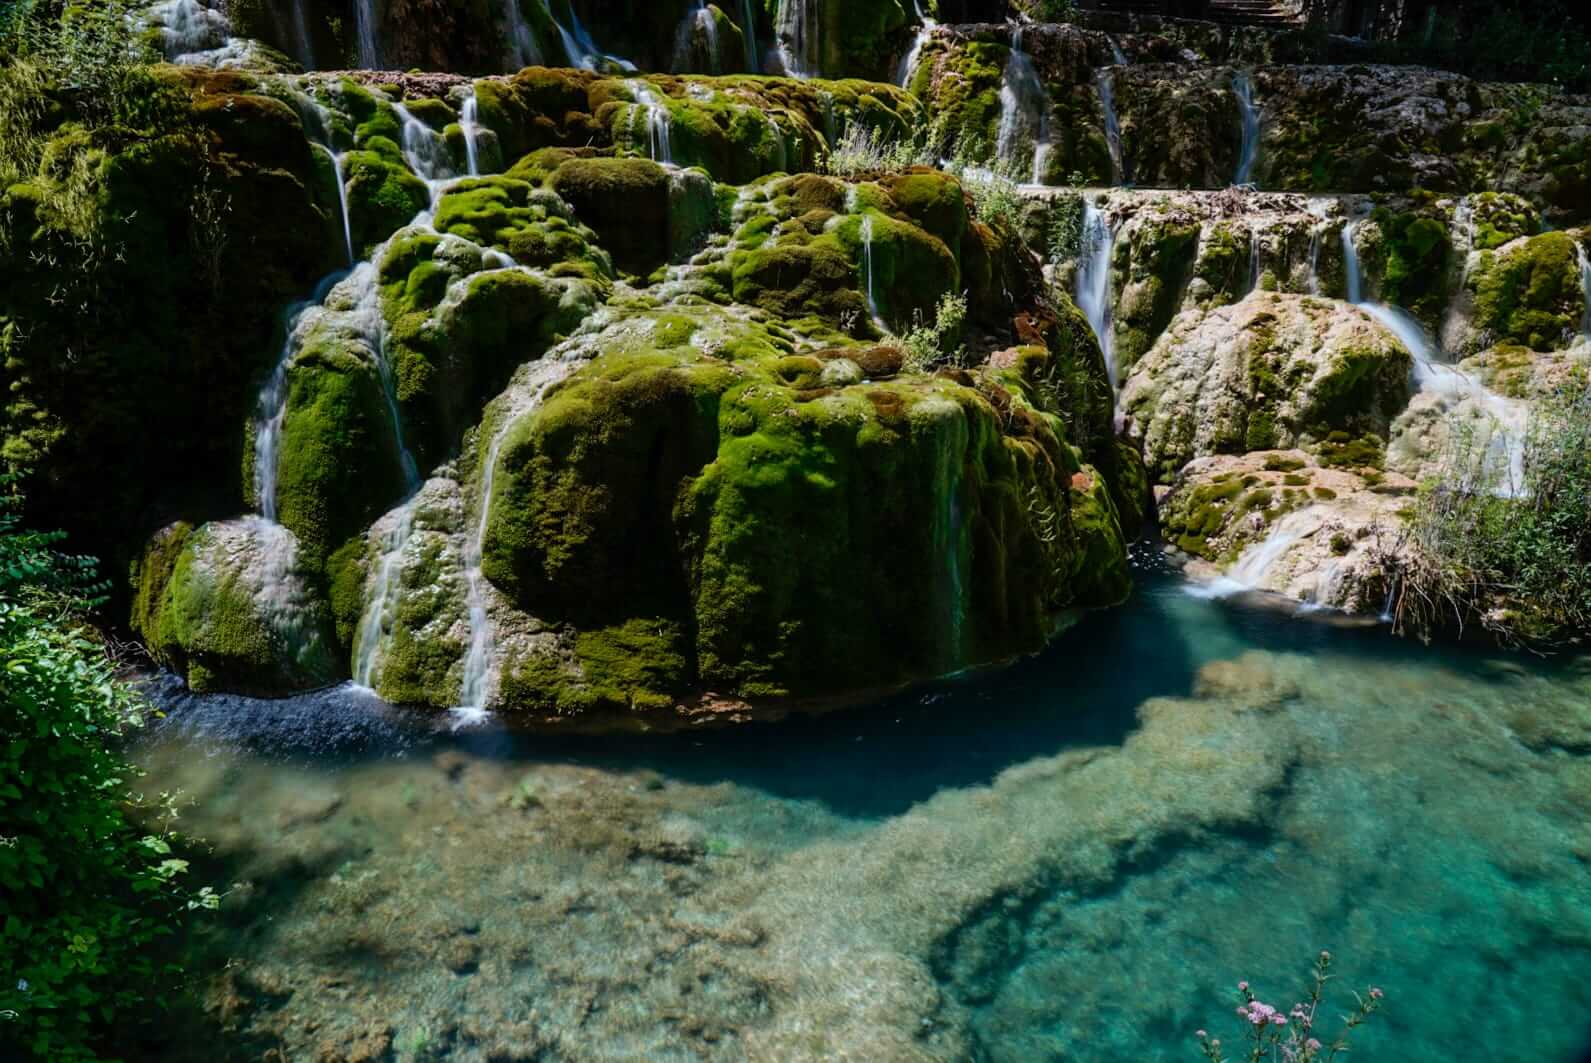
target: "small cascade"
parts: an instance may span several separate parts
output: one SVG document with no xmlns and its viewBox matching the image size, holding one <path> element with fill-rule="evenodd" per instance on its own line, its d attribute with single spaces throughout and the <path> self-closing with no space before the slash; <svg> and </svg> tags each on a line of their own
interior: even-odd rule
<svg viewBox="0 0 1591 1063">
<path fill-rule="evenodd" d="M 401 146 L 406 160 L 417 175 L 429 185 L 451 177 L 451 164 L 444 141 L 428 126 L 417 118 L 399 101 L 392 105 L 401 122 Z"/>
<path fill-rule="evenodd" d="M 1580 273 L 1584 306 L 1581 328 L 1581 335 L 1587 342 L 1591 344 L 1591 256 L 1587 252 L 1583 244 L 1576 242 L 1576 251 Z"/>
<path fill-rule="evenodd" d="M 629 117 L 633 140 L 633 128 L 637 117 L 644 115 L 647 127 L 649 157 L 656 162 L 667 165 L 673 165 L 671 138 L 671 116 L 667 107 L 647 82 L 637 80 L 625 82 L 636 102 Z"/>
<path fill-rule="evenodd" d="M 1031 145 L 1033 182 L 1042 183 L 1043 171 L 1050 149 L 1049 112 L 1050 106 L 1047 93 L 1030 57 L 1022 48 L 1023 26 L 1019 25 L 1014 30 L 1012 43 L 1003 75 L 1000 95 L 1002 110 L 997 134 L 996 153 L 1000 161 L 1014 168 L 1020 162 L 1019 154 Z"/>
<path fill-rule="evenodd" d="M 879 310 L 875 292 L 873 252 L 874 219 L 871 213 L 864 213 L 862 221 L 860 234 L 862 242 L 863 266 L 865 277 L 865 292 L 868 309 L 875 325 L 882 334 L 889 335 L 889 329 Z"/>
<path fill-rule="evenodd" d="M 1261 245 L 1260 228 L 1258 223 L 1250 226 L 1250 246 L 1248 288 L 1250 294 L 1259 289 L 1261 274 Z"/>
<path fill-rule="evenodd" d="M 1317 507 L 1310 506 L 1287 514 L 1277 521 L 1264 539 L 1245 548 L 1236 561 L 1223 575 L 1206 583 L 1190 584 L 1185 589 L 1191 596 L 1209 599 L 1224 598 L 1266 589 L 1268 579 L 1272 571 L 1298 543 L 1319 531 L 1322 526 Z"/>
<path fill-rule="evenodd" d="M 1317 224 L 1311 228 L 1310 239 L 1308 273 L 1306 281 L 1306 287 L 1308 294 L 1319 296 L 1322 292 L 1318 269 L 1320 249 L 1324 226 Z"/>
<path fill-rule="evenodd" d="M 480 176 L 479 149 L 479 139 L 480 127 L 478 119 L 478 101 L 472 84 L 461 108 L 461 129 L 465 138 L 468 176 Z"/>
<path fill-rule="evenodd" d="M 309 30 L 307 15 L 304 9 L 304 0 L 292 0 L 290 13 L 293 48 L 293 58 L 306 70 L 313 70 L 316 66 L 312 35 Z"/>
<path fill-rule="evenodd" d="M 1113 183 L 1125 185 L 1130 180 L 1126 172 L 1119 119 L 1114 101 L 1114 85 L 1112 71 L 1102 68 L 1095 77 L 1103 115 L 1103 123 L 1109 155 L 1111 159 Z"/>
<path fill-rule="evenodd" d="M 333 168 L 338 194 L 342 227 L 348 263 L 350 267 L 354 264 L 355 258 L 351 235 L 351 224 L 346 181 L 342 166 L 341 156 L 328 145 L 317 143 L 316 146 L 326 153 Z"/>
<path fill-rule="evenodd" d="M 721 66 L 717 26 L 713 13 L 707 6 L 706 0 L 696 0 L 696 6 L 685 14 L 676 32 L 671 67 L 675 73 L 686 73 L 691 71 L 693 46 L 697 36 L 701 38 L 707 51 L 708 73 L 719 74 Z"/>
<path fill-rule="evenodd" d="M 931 36 L 933 29 L 937 26 L 937 22 L 923 12 L 920 0 L 913 0 L 919 28 L 911 46 L 901 60 L 897 68 L 895 83 L 900 87 L 906 87 L 916 66 L 922 50 Z"/>
<path fill-rule="evenodd" d="M 555 18 L 548 8 L 548 16 L 558 30 L 570 65 L 581 69 L 594 70 L 603 65 L 615 66 L 627 72 L 636 72 L 636 65 L 624 59 L 602 52 L 584 27 L 574 7 L 571 3 L 568 7 L 570 22 L 567 28 Z"/>
<path fill-rule="evenodd" d="M 1252 184 L 1252 171 L 1256 160 L 1259 142 L 1260 126 L 1259 115 L 1254 103 L 1252 83 L 1247 73 L 1237 73 L 1233 80 L 1233 90 L 1238 102 L 1242 118 L 1242 140 L 1238 164 L 1233 182 L 1234 186 Z"/>
<path fill-rule="evenodd" d="M 397 522 L 383 539 L 381 545 L 382 552 L 375 566 L 376 581 L 359 624 L 352 670 L 353 683 L 373 692 L 379 679 L 379 666 L 383 639 L 397 608 L 401 587 L 400 575 L 404 549 L 413 532 L 415 498 L 411 489 L 411 496 L 400 509 Z"/>
<path fill-rule="evenodd" d="M 1119 384 L 1114 355 L 1112 316 L 1112 297 L 1110 279 L 1114 240 L 1114 233 L 1104 212 L 1091 203 L 1084 203 L 1083 242 L 1084 257 L 1077 270 L 1075 300 L 1078 307 L 1084 314 L 1101 347 L 1113 389 Z"/>
<path fill-rule="evenodd" d="M 741 0 L 742 29 L 746 53 L 747 71 L 752 74 L 761 74 L 761 58 L 756 39 L 756 14 L 751 0 Z"/>
<path fill-rule="evenodd" d="M 1107 35 L 1106 39 L 1112 54 L 1113 64 L 1119 66 L 1125 66 L 1129 65 L 1129 61 L 1113 36 Z"/>
<path fill-rule="evenodd" d="M 504 411 L 501 423 L 486 452 L 481 470 L 481 486 L 476 524 L 465 544 L 464 558 L 471 639 L 464 662 L 460 701 L 453 714 L 460 725 L 476 723 L 487 715 L 488 685 L 492 631 L 487 606 L 486 580 L 481 569 L 485 537 L 487 533 L 497 466 L 501 448 L 519 419 L 539 405 L 548 390 L 571 373 L 579 361 L 550 354 L 531 365 L 524 380 L 513 386 L 528 393 L 527 399 L 513 409 Z"/>
<path fill-rule="evenodd" d="M 542 64 L 544 60 L 543 52 L 530 25 L 526 20 L 520 6 L 520 0 L 503 0 L 506 26 L 508 30 L 507 39 L 511 50 L 510 57 L 516 69 Z"/>
<path fill-rule="evenodd" d="M 819 15 L 816 9 L 818 0 L 779 0 L 775 23 L 776 47 L 785 75 L 796 78 L 807 79 L 821 76 L 821 53 L 818 35 Z"/>
<path fill-rule="evenodd" d="M 1528 428 L 1528 409 L 1525 404 L 1493 392 L 1470 374 L 1439 360 L 1439 353 L 1421 324 L 1403 308 L 1368 301 L 1364 298 L 1362 273 L 1354 238 L 1358 221 L 1344 226 L 1342 237 L 1349 302 L 1360 307 L 1390 330 L 1410 352 L 1414 362 L 1413 377 L 1417 390 L 1423 393 L 1442 394 L 1470 400 L 1490 417 L 1495 427 L 1488 445 L 1489 459 L 1495 461 L 1507 478 L 1499 494 L 1512 497 L 1524 487 L 1524 445 Z"/>
<path fill-rule="evenodd" d="M 381 69 L 381 59 L 377 29 L 377 15 L 375 7 L 375 0 L 354 0 L 355 30 L 358 66 L 362 69 Z"/>
</svg>

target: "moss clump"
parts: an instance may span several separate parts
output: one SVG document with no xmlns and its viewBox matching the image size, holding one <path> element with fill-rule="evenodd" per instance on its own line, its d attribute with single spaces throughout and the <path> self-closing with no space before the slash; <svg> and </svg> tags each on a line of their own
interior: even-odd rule
<svg viewBox="0 0 1591 1063">
<path fill-rule="evenodd" d="M 1530 238 L 1511 248 L 1483 254 L 1469 281 L 1475 296 L 1475 324 L 1501 343 L 1510 341 L 1537 350 L 1552 350 L 1575 334 L 1585 307 L 1574 240 L 1568 233 L 1552 232 Z"/>
<path fill-rule="evenodd" d="M 394 144 L 389 152 L 366 150 L 350 151 L 343 156 L 350 230 L 356 257 L 364 257 L 370 250 L 415 217 L 429 203 L 429 191 L 424 183 L 407 170 Z"/>
<path fill-rule="evenodd" d="M 1386 442 L 1378 436 L 1370 435 L 1355 437 L 1344 431 L 1334 431 L 1315 448 L 1321 465 L 1332 468 L 1350 468 L 1366 470 L 1384 470 Z"/>
<path fill-rule="evenodd" d="M 1378 207 L 1371 216 L 1382 236 L 1377 255 L 1381 267 L 1380 296 L 1383 301 L 1407 308 L 1423 321 L 1434 324 L 1446 303 L 1448 267 L 1451 252 L 1447 218 L 1433 208 L 1397 213 L 1385 207 Z"/>
<path fill-rule="evenodd" d="M 1175 315 L 1179 299 L 1198 250 L 1200 227 L 1196 224 L 1185 224 L 1159 219 L 1148 219 L 1131 229 L 1130 239 L 1117 242 L 1114 267 L 1123 280 L 1123 289 L 1115 327 L 1115 346 L 1118 363 L 1124 373 L 1147 351 Z"/>
<path fill-rule="evenodd" d="M 646 276 L 669 259 L 670 185 L 668 174 L 658 165 L 646 159 L 570 159 L 551 176 L 550 185 L 571 205 L 581 222 L 596 232 L 618 268 L 627 273 Z"/>
<path fill-rule="evenodd" d="M 1302 459 L 1296 458 L 1283 454 L 1274 454 L 1267 456 L 1263 466 L 1266 471 L 1289 473 L 1304 468 L 1307 463 Z"/>
</svg>

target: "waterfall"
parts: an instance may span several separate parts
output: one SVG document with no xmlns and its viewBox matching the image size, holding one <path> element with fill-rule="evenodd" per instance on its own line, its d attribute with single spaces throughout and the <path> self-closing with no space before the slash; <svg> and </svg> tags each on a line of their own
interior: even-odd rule
<svg viewBox="0 0 1591 1063">
<path fill-rule="evenodd" d="M 1364 300 L 1362 273 L 1354 239 L 1358 221 L 1344 226 L 1342 237 L 1349 302 L 1360 307 L 1391 331 L 1410 352 L 1414 361 L 1413 376 L 1417 391 L 1470 399 L 1494 422 L 1494 431 L 1488 445 L 1488 457 L 1499 464 L 1508 479 L 1498 493 L 1510 498 L 1524 489 L 1524 445 L 1528 428 L 1528 409 L 1525 404 L 1493 392 L 1472 375 L 1439 360 L 1439 354 L 1420 323 L 1403 308 Z"/>
<path fill-rule="evenodd" d="M 1119 66 L 1124 66 L 1129 65 L 1129 61 L 1119 46 L 1114 37 L 1107 35 L 1106 39 L 1112 54 L 1113 64 Z"/>
<path fill-rule="evenodd" d="M 376 26 L 377 18 L 375 7 L 375 0 L 355 0 L 354 5 L 358 65 L 364 69 L 381 69 L 381 58 Z"/>
<path fill-rule="evenodd" d="M 1247 74 L 1238 72 L 1233 78 L 1233 90 L 1238 102 L 1242 118 L 1242 141 L 1239 158 L 1233 185 L 1246 185 L 1252 183 L 1252 171 L 1257 156 L 1260 128 L 1259 116 L 1254 104 L 1252 84 Z"/>
<path fill-rule="evenodd" d="M 1222 576 L 1207 583 L 1190 585 L 1185 589 L 1190 595 L 1201 598 L 1223 598 L 1263 589 L 1272 570 L 1296 544 L 1319 531 L 1322 526 L 1319 507 L 1311 506 L 1287 514 L 1275 523 L 1264 539 L 1245 548 L 1236 561 Z"/>
<path fill-rule="evenodd" d="M 461 109 L 461 129 L 465 138 L 467 161 L 467 174 L 472 177 L 480 175 L 479 154 L 479 143 L 478 100 L 472 83 Z"/>
<path fill-rule="evenodd" d="M 692 52 L 695 39 L 699 33 L 706 46 L 708 73 L 719 74 L 721 68 L 716 19 L 704 0 L 696 0 L 695 8 L 687 11 L 676 31 L 671 67 L 675 73 L 689 73 L 692 66 Z"/>
<path fill-rule="evenodd" d="M 1083 243 L 1084 258 L 1077 271 L 1075 301 L 1084 314 L 1101 347 L 1113 389 L 1118 383 L 1114 353 L 1112 315 L 1112 298 L 1110 278 L 1114 241 L 1114 233 L 1105 214 L 1093 204 L 1084 202 Z"/>
<path fill-rule="evenodd" d="M 863 266 L 865 277 L 865 291 L 868 309 L 875 325 L 881 333 L 888 335 L 890 330 L 879 310 L 875 292 L 874 278 L 873 247 L 874 219 L 871 214 L 864 212 L 860 231 L 863 255 Z M 850 191 L 854 196 L 854 185 Z"/>
<path fill-rule="evenodd" d="M 1261 272 L 1260 267 L 1260 226 L 1253 223 L 1250 227 L 1250 246 L 1248 292 L 1252 293 L 1259 289 Z"/>
<path fill-rule="evenodd" d="M 756 38 L 756 14 L 751 0 L 741 0 L 742 28 L 746 53 L 747 71 L 752 74 L 761 73 L 761 60 Z"/>
<path fill-rule="evenodd" d="M 528 368 L 527 379 L 513 386 L 529 392 L 527 400 L 503 413 L 503 419 L 486 452 L 481 470 L 481 486 L 476 524 L 465 545 L 464 558 L 471 639 L 464 662 L 460 702 L 453 714 L 461 724 L 476 722 L 485 717 L 488 697 L 487 682 L 490 668 L 489 649 L 492 635 L 486 595 L 486 581 L 481 569 L 484 543 L 488 529 L 495 478 L 500 451 L 519 419 L 537 407 L 548 391 L 572 371 L 578 361 L 549 354 Z"/>
<path fill-rule="evenodd" d="M 531 27 L 525 19 L 520 6 L 520 0 L 503 0 L 508 32 L 508 40 L 512 49 L 511 57 L 516 69 L 544 63 L 544 58 L 540 46 Z"/>
<path fill-rule="evenodd" d="M 913 0 L 919 27 L 912 44 L 901 60 L 897 68 L 895 83 L 902 88 L 906 87 L 916 66 L 921 52 L 930 38 L 933 30 L 937 25 L 936 21 L 923 12 L 920 0 Z"/>
<path fill-rule="evenodd" d="M 1311 228 L 1310 234 L 1309 261 L 1306 285 L 1309 294 L 1319 296 L 1322 292 L 1318 270 L 1319 255 L 1324 226 L 1316 225 Z"/>
<path fill-rule="evenodd" d="M 1019 25 L 1014 30 L 1012 43 L 1003 75 L 1000 96 L 1002 110 L 997 134 L 996 153 L 1001 163 L 1016 164 L 1022 147 L 1031 143 L 1033 152 L 1032 167 L 1034 183 L 1042 183 L 1043 169 L 1049 153 L 1049 100 L 1045 89 L 1029 56 L 1022 49 L 1023 26 Z"/>
<path fill-rule="evenodd" d="M 636 102 L 628 118 L 632 129 L 637 115 L 644 115 L 647 124 L 649 156 L 653 161 L 668 165 L 673 165 L 671 141 L 671 116 L 667 107 L 646 82 L 638 80 L 625 82 Z"/>
<path fill-rule="evenodd" d="M 340 155 L 327 145 L 317 143 L 316 146 L 326 153 L 333 168 L 339 201 L 341 220 L 348 263 L 350 267 L 354 264 L 355 258 L 353 249 L 347 189 Z"/>
<path fill-rule="evenodd" d="M 417 175 L 430 185 L 451 176 L 451 164 L 442 138 L 412 114 L 402 103 L 392 103 L 401 123 L 401 145 L 406 160 Z M 466 134 L 467 143 L 470 137 Z"/>
<path fill-rule="evenodd" d="M 1591 343 L 1591 256 L 1587 252 L 1584 245 L 1577 241 L 1575 246 L 1581 281 L 1584 306 L 1581 325 L 1581 336 Z"/>
<path fill-rule="evenodd" d="M 315 68 L 315 60 L 312 37 L 309 30 L 303 0 L 291 0 L 291 27 L 294 40 L 294 59 L 307 71 Z"/>
<path fill-rule="evenodd" d="M 816 10 L 817 0 L 780 0 L 775 21 L 776 47 L 786 76 L 805 79 L 821 76 L 821 54 L 818 36 L 819 17 Z"/>
<path fill-rule="evenodd" d="M 558 30 L 570 65 L 581 69 L 594 70 L 602 63 L 609 63 L 627 72 L 635 72 L 636 68 L 634 64 L 624 59 L 604 53 L 597 46 L 581 22 L 571 2 L 568 7 L 570 21 L 567 28 L 553 16 L 548 6 L 548 16 Z"/>
<path fill-rule="evenodd" d="M 1113 73 L 1108 70 L 1100 70 L 1095 78 L 1102 109 L 1105 135 L 1112 166 L 1113 183 L 1122 184 L 1128 183 L 1123 153 L 1119 120 L 1114 101 Z"/>
</svg>

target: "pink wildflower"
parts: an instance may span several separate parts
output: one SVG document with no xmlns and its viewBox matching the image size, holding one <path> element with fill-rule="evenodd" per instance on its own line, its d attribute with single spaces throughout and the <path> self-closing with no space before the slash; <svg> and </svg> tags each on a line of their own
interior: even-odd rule
<svg viewBox="0 0 1591 1063">
<path fill-rule="evenodd" d="M 1271 1021 L 1274 1025 L 1283 1026 L 1287 1025 L 1288 1019 L 1280 1014 L 1276 1014 L 1271 1017 Z"/>
<path fill-rule="evenodd" d="M 1374 999 L 1381 999 L 1384 995 L 1382 990 L 1377 987 L 1372 987 L 1370 990 L 1370 996 Z"/>
<path fill-rule="evenodd" d="M 1204 1029 L 1200 1029 L 1195 1032 L 1197 1037 L 1202 1040 L 1208 1037 L 1207 1033 Z"/>
<path fill-rule="evenodd" d="M 1306 1047 L 1311 1051 L 1319 1051 L 1323 1044 L 1317 1039 L 1311 1038 L 1306 1041 Z"/>
<path fill-rule="evenodd" d="M 1249 984 L 1246 980 L 1238 982 L 1238 987 L 1240 991 L 1247 991 L 1249 988 Z"/>
</svg>

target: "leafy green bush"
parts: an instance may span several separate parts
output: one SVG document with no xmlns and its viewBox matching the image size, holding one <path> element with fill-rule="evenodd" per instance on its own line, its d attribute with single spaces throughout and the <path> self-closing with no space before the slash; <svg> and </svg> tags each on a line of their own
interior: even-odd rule
<svg viewBox="0 0 1591 1063">
<path fill-rule="evenodd" d="M 110 1025 L 135 1005 L 146 1008 L 167 971 L 151 955 L 149 946 L 195 907 L 213 907 L 219 899 L 208 888 L 190 896 L 177 882 L 188 863 L 172 855 L 173 836 L 139 830 L 128 816 L 128 781 L 136 774 L 114 744 L 126 730 L 139 724 L 148 708 L 117 676 L 101 645 L 91 638 L 81 618 L 108 586 L 96 580 L 94 561 L 57 553 L 60 535 L 21 531 L 17 495 L 0 496 L 0 827 L 0 1052 L 51 1061 L 97 1059 L 96 1043 Z"/>
<path fill-rule="evenodd" d="M 965 353 L 961 343 L 961 336 L 967 313 L 967 298 L 962 294 L 948 293 L 941 298 L 936 308 L 935 318 L 932 324 L 923 321 L 920 314 L 912 328 L 895 340 L 906 350 L 905 367 L 912 371 L 927 373 L 943 366 L 961 364 Z"/>
<path fill-rule="evenodd" d="M 1426 637 L 1442 626 L 1478 623 L 1506 641 L 1551 647 L 1583 640 L 1591 626 L 1591 385 L 1581 376 L 1536 405 L 1523 445 L 1522 484 L 1513 484 L 1508 462 L 1500 459 L 1495 436 L 1487 438 L 1458 423 L 1451 427 L 1452 442 L 1438 475 L 1422 488 L 1421 504 L 1411 507 L 1403 534 L 1383 552 L 1381 562 L 1392 588 L 1391 603 L 1395 625 Z"/>
</svg>

